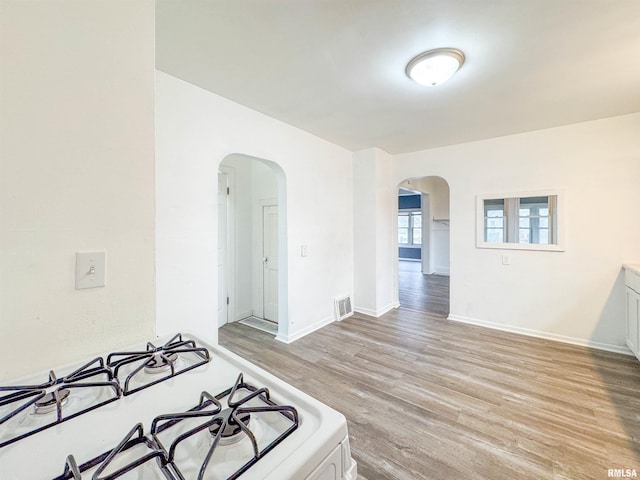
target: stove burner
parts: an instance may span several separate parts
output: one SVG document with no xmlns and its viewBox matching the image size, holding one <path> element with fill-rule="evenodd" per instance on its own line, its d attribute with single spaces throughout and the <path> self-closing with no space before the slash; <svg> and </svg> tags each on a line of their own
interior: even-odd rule
<svg viewBox="0 0 640 480">
<path fill-rule="evenodd" d="M 234 409 L 229 408 L 222 411 L 220 415 L 223 418 L 228 418 L 220 439 L 219 442 L 222 445 L 230 445 L 236 443 L 244 437 L 242 428 L 235 420 L 232 415 Z M 245 411 L 236 413 L 236 416 L 245 427 L 249 428 L 250 418 L 250 413 Z M 213 438 L 217 435 L 220 429 L 220 425 L 215 424 L 208 428 Z"/>
<path fill-rule="evenodd" d="M 145 373 L 154 374 L 162 373 L 171 371 L 172 365 L 174 365 L 178 355 L 177 353 L 171 353 L 167 352 L 163 354 L 159 353 L 155 353 L 152 358 L 147 361 L 144 368 Z"/>
<path fill-rule="evenodd" d="M 9 436 L 0 436 L 0 448 L 51 427 L 117 400 L 122 396 L 122 391 L 112 371 L 106 367 L 103 357 L 97 357 L 61 378 L 57 377 L 54 371 L 50 371 L 46 382 L 34 385 L 0 386 L 0 428 L 5 432 L 9 431 Z M 69 395 L 73 390 L 73 404 L 69 406 Z M 54 411 L 57 415 L 46 415 Z M 15 429 L 15 422 L 21 427 Z M 24 422 L 25 418 L 29 418 L 29 422 Z"/>
<path fill-rule="evenodd" d="M 54 392 L 52 392 L 45 395 L 34 403 L 35 413 L 38 414 L 46 414 L 57 410 L 57 405 L 56 396 Z M 67 404 L 70 390 L 64 388 L 57 391 L 61 407 Z"/>
<path fill-rule="evenodd" d="M 182 334 L 178 333 L 163 345 L 157 346 L 148 341 L 145 350 L 121 352 L 113 352 L 107 356 L 107 366 L 112 367 L 114 376 L 118 379 L 123 386 L 123 396 L 129 395 L 168 379 L 203 365 L 210 361 L 210 352 L 205 348 L 197 346 L 195 340 L 183 339 Z M 179 356 L 181 362 L 177 361 Z"/>
<path fill-rule="evenodd" d="M 201 393 L 199 403 L 193 408 L 184 412 L 160 415 L 153 420 L 151 427 L 151 435 L 160 449 L 165 453 L 167 462 L 180 479 L 187 478 L 180 471 L 184 462 L 202 461 L 197 479 L 204 479 L 208 469 L 217 472 L 218 468 L 231 470 L 215 477 L 236 480 L 299 427 L 298 413 L 295 407 L 286 405 L 279 405 L 273 401 L 267 388 L 258 388 L 245 382 L 241 372 L 232 387 L 214 396 L 205 391 Z M 252 457 L 244 458 L 237 465 L 230 461 L 228 448 L 235 449 L 227 446 L 247 439 L 241 449 L 254 453 Z M 195 455 L 188 453 L 189 446 L 179 447 L 183 441 L 203 434 L 196 443 L 206 447 L 209 439 L 206 455 L 200 448 Z M 272 429 L 268 436 L 263 435 L 263 428 Z M 202 423 L 193 426 L 199 417 Z M 223 409 L 224 402 L 229 408 Z M 163 444 L 163 440 L 171 443 Z"/>
</svg>

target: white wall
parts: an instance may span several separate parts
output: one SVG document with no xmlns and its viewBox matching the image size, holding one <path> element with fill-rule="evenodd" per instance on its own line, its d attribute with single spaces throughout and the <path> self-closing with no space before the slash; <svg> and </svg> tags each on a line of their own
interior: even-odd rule
<svg viewBox="0 0 640 480">
<path fill-rule="evenodd" d="M 184 328 L 200 334 L 212 341 L 217 341 L 217 298 L 216 253 L 217 231 L 216 177 L 219 163 L 229 154 L 239 153 L 276 162 L 284 171 L 288 201 L 285 219 L 288 238 L 287 270 L 288 290 L 281 293 L 288 305 L 287 333 L 282 340 L 290 341 L 333 320 L 333 299 L 353 290 L 352 170 L 351 152 L 297 129 L 158 71 L 156 77 L 156 174 L 157 196 L 156 244 L 158 332 L 162 333 Z M 308 257 L 300 257 L 301 244 L 308 244 Z"/>
<path fill-rule="evenodd" d="M 451 251 L 451 318 L 611 349 L 624 351 L 625 317 L 621 263 L 640 260 L 640 224 L 637 211 L 640 201 L 640 113 L 395 156 L 393 185 L 407 178 L 434 175 L 443 177 L 450 185 Z M 566 252 L 553 252 L 479 249 L 475 247 L 475 195 L 484 193 L 549 189 L 564 189 L 566 197 L 565 223 L 567 243 Z M 506 252 L 511 256 L 511 265 L 501 265 L 501 255 Z"/>
<path fill-rule="evenodd" d="M 110 0 L 28 1 L 1 1 L 0 56 L 1 62 L 0 244 L 0 380 L 84 358 L 95 353 L 112 350 L 153 336 L 155 319 L 154 276 L 154 1 L 114 2 Z M 74 290 L 75 251 L 99 249 L 107 250 L 107 287 L 78 291 Z"/>
<path fill-rule="evenodd" d="M 355 290 L 354 295 L 354 310 L 378 317 L 397 305 L 397 298 L 394 299 L 394 292 L 397 292 L 397 270 L 393 259 L 397 257 L 397 189 L 389 183 L 392 173 L 392 157 L 381 149 L 373 148 L 353 153 L 354 177 L 354 242 L 355 246 L 354 269 Z"/>
<path fill-rule="evenodd" d="M 375 229 L 376 221 L 376 180 L 375 151 L 371 149 L 353 153 L 354 197 L 353 207 L 354 211 L 353 219 L 354 243 L 354 309 L 375 314 L 376 306 L 376 287 L 377 283 L 376 272 L 376 233 Z"/>
</svg>

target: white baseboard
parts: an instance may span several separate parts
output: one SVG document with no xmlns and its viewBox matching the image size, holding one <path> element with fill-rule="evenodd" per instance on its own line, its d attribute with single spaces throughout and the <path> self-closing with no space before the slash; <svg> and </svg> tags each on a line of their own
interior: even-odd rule
<svg viewBox="0 0 640 480">
<path fill-rule="evenodd" d="M 598 342 L 542 331 L 496 323 L 464 316 L 454 315 L 450 314 L 447 318 L 448 320 L 480 326 L 493 329 L 549 340 L 556 341 L 569 344 L 582 346 L 605 351 L 627 355 L 634 355 L 627 347 L 623 346 Z"/>
<path fill-rule="evenodd" d="M 450 268 L 448 267 L 440 267 L 436 266 L 433 273 L 437 275 L 441 275 L 448 276 L 450 275 Z"/>
<path fill-rule="evenodd" d="M 316 322 L 295 332 L 287 334 L 286 336 L 281 335 L 279 332 L 275 339 L 286 344 L 291 343 L 321 328 L 335 321 L 334 315 L 332 315 Z"/>
<path fill-rule="evenodd" d="M 399 307 L 399 302 L 393 302 L 388 305 L 377 310 L 372 310 L 367 308 L 355 306 L 353 311 L 360 313 L 370 316 L 379 317 L 383 315 L 393 309 Z"/>
<path fill-rule="evenodd" d="M 253 310 L 248 310 L 248 311 L 238 314 L 235 315 L 235 321 L 243 320 L 244 319 L 253 316 Z"/>
<path fill-rule="evenodd" d="M 635 354 L 633 349 L 632 345 L 631 345 L 629 340 L 626 340 L 625 343 L 627 346 L 632 355 L 634 355 L 639 361 L 640 359 L 640 355 Z"/>
<path fill-rule="evenodd" d="M 335 320 L 339 322 L 340 322 L 349 318 L 354 315 L 354 311 L 352 311 L 352 312 L 348 314 L 341 318 L 337 319 Z"/>
</svg>

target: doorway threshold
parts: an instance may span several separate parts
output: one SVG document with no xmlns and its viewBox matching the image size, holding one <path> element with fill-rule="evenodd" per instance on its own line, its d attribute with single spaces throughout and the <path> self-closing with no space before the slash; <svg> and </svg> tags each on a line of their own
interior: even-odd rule
<svg viewBox="0 0 640 480">
<path fill-rule="evenodd" d="M 262 331 L 273 335 L 277 335 L 278 331 L 278 324 L 274 322 L 253 316 L 240 320 L 239 319 L 239 323 Z"/>
</svg>

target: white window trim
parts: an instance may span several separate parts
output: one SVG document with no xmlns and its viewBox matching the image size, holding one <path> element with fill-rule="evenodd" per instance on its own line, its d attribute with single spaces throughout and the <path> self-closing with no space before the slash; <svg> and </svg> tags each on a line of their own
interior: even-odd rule
<svg viewBox="0 0 640 480">
<path fill-rule="evenodd" d="M 476 248 L 512 250 L 549 251 L 554 251 L 561 252 L 566 250 L 564 222 L 565 216 L 565 196 L 563 190 L 554 189 L 552 190 L 542 190 L 500 193 L 480 194 L 476 196 Z M 514 243 L 505 242 L 499 243 L 484 242 L 484 201 L 490 199 L 496 199 L 519 198 L 543 196 L 555 195 L 557 199 L 556 206 L 555 224 L 557 244 L 536 244 Z"/>
</svg>

